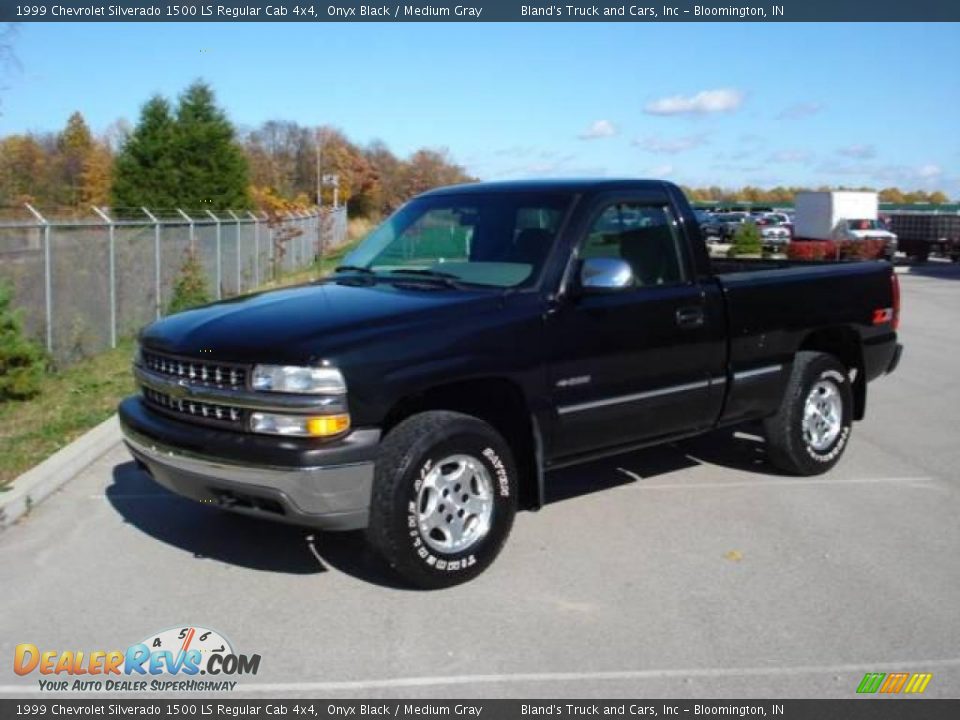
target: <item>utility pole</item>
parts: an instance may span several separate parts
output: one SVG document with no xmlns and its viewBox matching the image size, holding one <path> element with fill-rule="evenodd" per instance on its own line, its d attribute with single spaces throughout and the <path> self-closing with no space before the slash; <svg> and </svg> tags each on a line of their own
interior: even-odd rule
<svg viewBox="0 0 960 720">
<path fill-rule="evenodd" d="M 316 140 L 315 142 L 316 146 L 316 204 L 319 209 L 322 205 L 322 133 L 319 127 L 315 130 Z"/>
</svg>

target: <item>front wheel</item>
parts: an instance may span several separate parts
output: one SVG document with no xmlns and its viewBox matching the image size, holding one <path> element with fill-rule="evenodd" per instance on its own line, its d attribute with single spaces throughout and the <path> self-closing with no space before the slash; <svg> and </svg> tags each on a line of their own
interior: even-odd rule
<svg viewBox="0 0 960 720">
<path fill-rule="evenodd" d="M 852 429 L 852 388 L 846 367 L 830 354 L 803 351 L 796 354 L 791 376 L 778 413 L 764 421 L 769 457 L 776 466 L 792 474 L 807 476 L 825 473 L 838 462 L 848 443 Z"/>
<path fill-rule="evenodd" d="M 460 584 L 477 576 L 493 562 L 511 530 L 516 510 L 518 486 L 516 468 L 509 446 L 490 425 L 472 416 L 446 411 L 429 411 L 409 417 L 394 428 L 384 439 L 376 465 L 367 537 L 371 545 L 404 580 L 417 587 L 433 589 Z"/>
</svg>

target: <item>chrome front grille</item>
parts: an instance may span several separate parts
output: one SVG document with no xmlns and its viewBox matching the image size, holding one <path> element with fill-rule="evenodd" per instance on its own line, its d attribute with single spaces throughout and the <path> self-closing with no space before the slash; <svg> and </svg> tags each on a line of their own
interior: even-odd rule
<svg viewBox="0 0 960 720">
<path fill-rule="evenodd" d="M 142 354 L 144 367 L 152 371 L 173 378 L 183 379 L 191 383 L 227 388 L 245 389 L 247 380 L 247 368 L 240 365 L 221 363 L 215 363 L 168 356 L 144 350 Z"/>
<path fill-rule="evenodd" d="M 242 429 L 246 428 L 247 413 L 244 409 L 189 399 L 176 398 L 144 386 L 142 390 L 144 398 L 149 406 L 176 417 L 186 420 L 236 429 Z"/>
</svg>

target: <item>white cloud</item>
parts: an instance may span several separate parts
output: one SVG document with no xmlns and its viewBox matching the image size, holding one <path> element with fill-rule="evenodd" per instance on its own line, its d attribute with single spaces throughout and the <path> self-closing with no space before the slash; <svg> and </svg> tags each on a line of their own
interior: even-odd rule
<svg viewBox="0 0 960 720">
<path fill-rule="evenodd" d="M 676 95 L 662 98 L 647 103 L 644 107 L 644 112 L 655 115 L 703 114 L 734 111 L 742 104 L 745 94 L 741 91 L 734 89 L 716 89 L 701 91 L 691 96 Z"/>
<path fill-rule="evenodd" d="M 929 163 L 931 164 L 926 164 L 915 169 L 915 174 L 922 179 L 935 179 L 940 177 L 943 173 L 942 168 L 935 164 Z"/>
<path fill-rule="evenodd" d="M 671 175 L 675 169 L 672 164 L 662 164 L 649 168 L 647 171 L 647 176 L 655 178 L 659 178 Z"/>
<path fill-rule="evenodd" d="M 809 152 L 801 150 L 788 150 L 790 149 L 776 152 L 770 155 L 767 159 L 772 162 L 783 163 L 801 163 L 808 162 L 812 157 Z"/>
<path fill-rule="evenodd" d="M 876 157 L 876 149 L 873 145 L 863 144 L 855 144 L 840 148 L 836 151 L 842 156 L 852 158 L 864 160 Z"/>
<path fill-rule="evenodd" d="M 787 107 L 777 115 L 777 119 L 797 119 L 814 115 L 822 111 L 824 106 L 818 102 L 801 102 Z"/>
<path fill-rule="evenodd" d="M 610 120 L 596 120 L 587 129 L 580 133 L 578 137 L 583 140 L 587 140 L 614 137 L 617 133 L 617 128 Z"/>
<path fill-rule="evenodd" d="M 673 138 L 651 137 L 635 140 L 633 144 L 642 148 L 648 152 L 662 154 L 676 154 L 687 151 L 702 145 L 706 142 L 706 137 L 702 134 Z"/>
</svg>

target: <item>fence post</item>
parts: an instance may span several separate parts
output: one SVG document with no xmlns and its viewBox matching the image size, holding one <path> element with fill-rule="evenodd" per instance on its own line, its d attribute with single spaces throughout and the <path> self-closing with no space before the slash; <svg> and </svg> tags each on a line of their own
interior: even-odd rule
<svg viewBox="0 0 960 720">
<path fill-rule="evenodd" d="M 277 274 L 276 271 L 275 246 L 273 235 L 273 229 L 268 222 L 267 226 L 268 234 L 268 250 L 271 272 L 271 280 L 275 279 Z"/>
<path fill-rule="evenodd" d="M 210 209 L 205 212 L 216 222 L 216 273 L 217 295 L 219 301 L 222 297 L 222 292 L 221 288 L 222 282 L 222 270 L 221 247 L 221 224 L 219 219 Z"/>
<path fill-rule="evenodd" d="M 25 203 L 26 208 L 37 220 L 44 230 L 44 277 L 45 299 L 46 348 L 48 353 L 52 353 L 53 347 L 52 310 L 52 276 L 50 236 L 50 223 L 31 204 Z"/>
<path fill-rule="evenodd" d="M 300 262 L 301 268 L 309 266 L 308 258 L 309 256 L 309 243 L 308 226 L 309 214 L 305 209 L 299 213 L 299 222 L 301 233 L 301 242 L 300 240 L 301 255 Z"/>
<path fill-rule="evenodd" d="M 189 228 L 189 236 L 190 246 L 191 252 L 195 251 L 195 244 L 194 223 L 193 219 L 189 216 L 181 209 L 177 207 L 177 211 L 183 218 L 187 220 Z"/>
<path fill-rule="evenodd" d="M 324 231 L 324 216 L 322 208 L 318 206 L 317 211 L 317 230 L 318 242 L 319 264 L 319 272 L 322 277 L 324 271 L 325 248 Z"/>
<path fill-rule="evenodd" d="M 240 234 L 240 218 L 231 210 L 227 210 L 228 214 L 234 219 L 236 228 L 236 256 L 237 268 L 236 272 L 237 288 L 237 294 L 241 294 L 241 257 Z"/>
<path fill-rule="evenodd" d="M 254 222 L 254 247 L 255 251 L 254 260 L 254 288 L 259 287 L 260 283 L 260 275 L 259 264 L 260 260 L 259 247 L 259 221 L 256 215 L 249 211 L 247 213 Z"/>
<path fill-rule="evenodd" d="M 155 265 L 155 313 L 156 319 L 160 319 L 161 315 L 162 302 L 161 295 L 161 259 L 160 236 L 160 227 L 159 220 L 145 207 L 141 207 L 142 212 L 154 223 L 154 243 Z"/>
<path fill-rule="evenodd" d="M 116 284 L 115 261 L 115 228 L 113 220 L 105 213 L 94 205 L 91 209 L 108 224 L 109 243 L 109 289 L 110 311 L 110 327 L 111 347 L 116 349 L 117 335 L 116 306 Z"/>
</svg>

